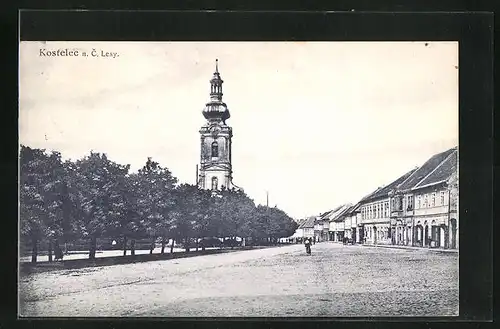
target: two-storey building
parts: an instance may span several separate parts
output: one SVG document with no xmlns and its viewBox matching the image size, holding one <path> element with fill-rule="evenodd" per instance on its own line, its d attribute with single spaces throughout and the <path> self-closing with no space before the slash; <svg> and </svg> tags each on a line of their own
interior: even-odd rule
<svg viewBox="0 0 500 329">
<path fill-rule="evenodd" d="M 376 244 L 392 244 L 391 217 L 391 200 L 390 195 L 398 185 L 409 177 L 415 170 L 415 168 L 401 176 L 396 180 L 386 186 L 377 188 L 374 192 L 363 198 L 359 203 L 359 210 L 361 214 L 361 220 L 363 232 L 363 243 Z M 397 206 L 393 204 L 392 207 Z"/>
<path fill-rule="evenodd" d="M 340 242 L 343 240 L 345 232 L 344 218 L 343 216 L 347 210 L 351 207 L 351 204 L 346 204 L 338 207 L 329 213 L 327 216 L 329 220 L 329 230 L 331 241 Z"/>
<path fill-rule="evenodd" d="M 360 239 L 360 234 L 358 228 L 358 222 L 360 213 L 359 209 L 361 208 L 359 203 L 348 208 L 344 215 L 344 223 L 345 237 L 354 243 L 359 243 Z"/>
<path fill-rule="evenodd" d="M 453 148 L 433 156 L 397 187 L 391 197 L 392 210 L 391 214 L 393 235 L 395 244 L 432 247 L 457 248 L 458 242 L 458 231 L 457 210 L 455 198 L 458 202 L 458 195 L 451 200 L 453 195 L 450 191 L 453 186 L 453 177 L 457 177 L 458 165 L 458 159 L 457 148 Z"/>
</svg>

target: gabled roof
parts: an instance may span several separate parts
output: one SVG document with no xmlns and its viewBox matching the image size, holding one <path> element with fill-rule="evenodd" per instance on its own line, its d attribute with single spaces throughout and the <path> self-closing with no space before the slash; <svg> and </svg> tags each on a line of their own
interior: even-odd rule
<svg viewBox="0 0 500 329">
<path fill-rule="evenodd" d="M 346 204 L 338 207 L 328 215 L 328 219 L 331 221 L 334 221 L 340 219 L 343 214 L 350 208 L 351 208 L 351 204 Z"/>
<path fill-rule="evenodd" d="M 409 177 L 397 187 L 401 190 L 408 190 L 414 187 L 422 181 L 429 175 L 446 159 L 454 152 L 456 152 L 456 147 L 437 154 L 433 156 L 428 160 Z"/>
<path fill-rule="evenodd" d="M 304 223 L 305 219 L 299 219 L 297 220 L 298 228 L 300 228 L 300 226 Z"/>
<path fill-rule="evenodd" d="M 334 209 L 327 212 L 322 217 L 323 220 L 330 220 L 332 216 L 344 206 L 345 205 L 340 205 L 342 206 L 339 206 L 335 208 Z"/>
<path fill-rule="evenodd" d="M 320 213 L 319 219 L 322 220 L 326 218 L 327 216 L 332 210 L 330 210 L 325 212 L 321 214 Z"/>
<path fill-rule="evenodd" d="M 304 220 L 304 222 L 298 227 L 301 228 L 314 228 L 315 221 L 315 217 L 308 217 L 308 218 Z"/>
<path fill-rule="evenodd" d="M 419 169 L 413 169 L 401 176 L 390 184 L 380 188 L 377 188 L 375 191 L 368 195 L 363 198 L 360 202 L 364 203 L 382 197 L 387 197 L 389 192 L 394 189 L 398 187 L 398 185 L 402 183 L 410 177 L 414 172 L 418 170 Z"/>
<path fill-rule="evenodd" d="M 454 151 L 434 168 L 434 171 L 432 171 L 423 179 L 415 185 L 412 189 L 416 189 L 437 184 L 448 180 L 457 169 L 458 163 L 458 153 L 455 148 Z"/>
<path fill-rule="evenodd" d="M 359 209 L 361 204 L 359 203 L 358 203 L 354 205 L 349 208 L 345 213 L 347 215 L 351 215 L 355 213 Z"/>
</svg>

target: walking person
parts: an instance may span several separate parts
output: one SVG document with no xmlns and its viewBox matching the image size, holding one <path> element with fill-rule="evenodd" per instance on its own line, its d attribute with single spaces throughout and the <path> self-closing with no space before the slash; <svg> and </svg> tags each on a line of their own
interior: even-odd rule
<svg viewBox="0 0 500 329">
<path fill-rule="evenodd" d="M 309 256 L 311 253 L 311 239 L 306 238 L 305 240 L 305 244 L 306 252 Z"/>
</svg>

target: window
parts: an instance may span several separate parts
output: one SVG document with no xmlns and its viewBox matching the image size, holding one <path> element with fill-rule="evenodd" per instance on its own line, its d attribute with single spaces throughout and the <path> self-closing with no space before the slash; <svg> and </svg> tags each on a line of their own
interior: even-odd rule
<svg viewBox="0 0 500 329">
<path fill-rule="evenodd" d="M 212 144 L 212 150 L 211 148 L 212 157 L 218 157 L 218 144 L 215 140 Z"/>
<path fill-rule="evenodd" d="M 431 196 L 431 207 L 434 207 L 436 203 L 435 200 L 436 202 L 435 198 L 436 200 L 436 194 L 434 191 Z"/>
<path fill-rule="evenodd" d="M 218 186 L 218 181 L 217 177 L 212 177 L 212 190 L 216 190 Z"/>
<path fill-rule="evenodd" d="M 423 206 L 424 208 L 428 207 L 428 196 L 426 193 L 424 196 Z"/>
<path fill-rule="evenodd" d="M 407 197 L 407 210 L 413 210 L 413 195 L 412 197 L 411 195 Z"/>
<path fill-rule="evenodd" d="M 417 197 L 417 207 L 418 209 L 421 208 L 421 197 L 419 194 Z"/>
<path fill-rule="evenodd" d="M 389 217 L 389 209 L 390 211 L 389 206 L 389 202 L 386 202 L 385 205 L 386 209 L 385 213 L 385 217 Z"/>
<path fill-rule="evenodd" d="M 440 193 L 441 204 L 440 202 L 441 205 L 445 205 L 445 193 L 446 192 L 442 191 Z"/>
</svg>

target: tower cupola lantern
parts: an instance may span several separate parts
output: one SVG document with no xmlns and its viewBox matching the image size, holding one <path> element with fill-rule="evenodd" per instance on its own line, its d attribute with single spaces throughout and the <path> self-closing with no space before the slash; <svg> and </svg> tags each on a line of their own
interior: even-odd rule
<svg viewBox="0 0 500 329">
<path fill-rule="evenodd" d="M 209 121 L 218 122 L 222 121 L 224 123 L 230 116 L 230 114 L 226 104 L 222 100 L 223 93 L 222 88 L 223 81 L 220 76 L 218 69 L 218 60 L 216 58 L 215 71 L 211 80 L 210 81 L 211 88 L 210 91 L 210 100 L 205 106 L 203 113 L 204 117 Z"/>
</svg>

